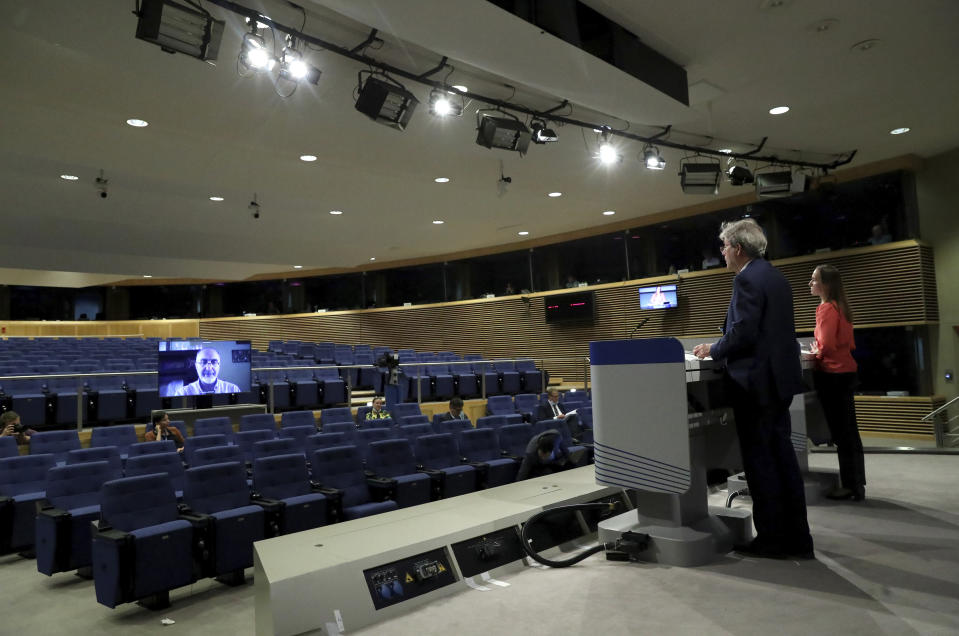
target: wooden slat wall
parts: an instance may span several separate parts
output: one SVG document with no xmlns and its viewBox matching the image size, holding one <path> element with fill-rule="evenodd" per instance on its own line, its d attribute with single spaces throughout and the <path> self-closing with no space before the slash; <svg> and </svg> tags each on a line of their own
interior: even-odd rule
<svg viewBox="0 0 959 636">
<path fill-rule="evenodd" d="M 943 405 L 946 401 L 941 397 L 901 397 L 879 396 L 855 396 L 855 404 L 858 427 L 862 433 L 895 436 L 904 436 L 935 440 L 934 422 L 921 422 L 922 417 Z"/>
<path fill-rule="evenodd" d="M 195 319 L 178 319 L 174 320 L 88 321 L 18 321 L 0 322 L 3 337 L 19 336 L 24 337 L 105 337 L 138 335 L 162 338 L 199 337 L 199 321 Z"/>
<path fill-rule="evenodd" d="M 200 320 L 200 336 L 213 339 L 251 339 L 257 349 L 266 349 L 269 340 L 333 341 L 337 343 L 383 345 L 427 351 L 453 351 L 460 354 L 478 353 L 488 357 L 581 358 L 587 355 L 589 341 L 625 338 L 642 317 L 651 319 L 635 336 L 717 337 L 731 293 L 732 275 L 723 269 L 683 274 L 679 283 L 680 307 L 674 310 L 639 311 L 638 287 L 677 280 L 672 276 L 595 286 L 596 320 L 592 325 L 545 324 L 543 297 L 565 291 L 561 290 L 519 296 L 410 307 L 281 316 Z M 808 281 L 815 264 L 834 263 L 843 273 L 859 326 L 932 323 L 939 320 L 931 249 L 915 241 L 903 242 L 786 259 L 775 263 L 793 284 L 797 329 L 812 331 L 817 300 L 808 294 Z M 584 372 L 582 361 L 547 361 L 550 372 L 572 382 L 583 382 Z"/>
</svg>

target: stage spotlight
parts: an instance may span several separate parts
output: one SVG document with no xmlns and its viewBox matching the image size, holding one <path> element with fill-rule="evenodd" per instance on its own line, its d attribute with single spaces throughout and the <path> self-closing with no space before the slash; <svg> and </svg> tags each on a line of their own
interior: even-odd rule
<svg viewBox="0 0 959 636">
<path fill-rule="evenodd" d="M 644 149 L 643 153 L 645 168 L 652 170 L 664 170 L 666 166 L 666 162 L 657 147 L 647 144 Z"/>
<path fill-rule="evenodd" d="M 137 28 L 135 37 L 157 45 L 164 51 L 172 54 L 178 52 L 203 60 L 216 60 L 225 22 L 213 19 L 209 13 L 191 8 L 170 0 L 142 0 L 139 5 Z"/>
<path fill-rule="evenodd" d="M 601 134 L 601 142 L 596 157 L 605 165 L 610 165 L 622 161 L 622 157 L 618 152 L 615 146 L 609 142 L 609 134 L 608 130 L 604 130 Z"/>
<path fill-rule="evenodd" d="M 439 116 L 461 116 L 464 110 L 465 106 L 462 95 L 440 89 L 435 88 L 431 90 L 429 98 L 429 109 L 431 114 Z"/>
<path fill-rule="evenodd" d="M 303 81 L 315 85 L 317 84 L 321 74 L 321 71 L 304 61 L 301 53 L 295 49 L 295 38 L 288 37 L 287 45 L 284 49 L 282 54 L 279 74 L 280 76 L 293 81 Z"/>
<path fill-rule="evenodd" d="M 246 68 L 257 72 L 272 70 L 276 63 L 276 59 L 271 54 L 265 43 L 264 39 L 256 33 L 256 28 L 254 25 L 253 32 L 245 34 L 244 37 L 240 55 L 240 63 Z"/>
<path fill-rule="evenodd" d="M 754 178 L 753 174 L 748 167 L 737 165 L 732 165 L 727 171 L 728 180 L 731 185 L 736 186 L 741 186 L 746 184 L 750 184 L 754 182 Z"/>
<path fill-rule="evenodd" d="M 355 105 L 356 110 L 366 115 L 376 122 L 401 130 L 405 130 L 419 101 L 406 88 L 393 80 L 386 81 L 370 76 L 361 86 Z"/>
<path fill-rule="evenodd" d="M 544 144 L 558 141 L 558 136 L 554 130 L 547 127 L 546 121 L 535 119 L 531 122 L 532 138 L 533 143 L 540 144 Z"/>
<path fill-rule="evenodd" d="M 497 117 L 486 114 L 482 111 L 478 111 L 477 128 L 478 132 L 476 143 L 487 148 L 499 148 L 519 152 L 522 156 L 527 152 L 531 137 L 530 130 L 516 118 L 503 111 L 486 111 L 500 113 L 507 117 Z"/>
<path fill-rule="evenodd" d="M 684 193 L 693 194 L 718 194 L 722 172 L 718 162 L 693 163 L 683 160 L 680 170 L 681 182 L 681 187 Z"/>
<path fill-rule="evenodd" d="M 761 172 L 755 175 L 755 184 L 757 195 L 761 198 L 778 198 L 791 196 L 794 192 L 803 192 L 805 183 L 804 176 L 801 180 L 801 183 L 794 183 L 793 173 L 787 169 L 785 170 L 770 172 Z"/>
</svg>

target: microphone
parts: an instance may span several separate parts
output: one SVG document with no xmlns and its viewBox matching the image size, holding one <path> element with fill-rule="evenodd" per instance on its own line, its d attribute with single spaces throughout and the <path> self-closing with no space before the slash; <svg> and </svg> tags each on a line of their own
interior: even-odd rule
<svg viewBox="0 0 959 636">
<path fill-rule="evenodd" d="M 639 323 L 632 331 L 629 335 L 628 339 L 632 338 L 636 331 L 643 327 L 650 319 L 650 317 L 647 317 L 642 320 Z"/>
</svg>

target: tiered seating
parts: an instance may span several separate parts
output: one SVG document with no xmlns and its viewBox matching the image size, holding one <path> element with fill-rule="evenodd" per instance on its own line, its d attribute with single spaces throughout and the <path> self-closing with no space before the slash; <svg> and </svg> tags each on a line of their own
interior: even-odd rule
<svg viewBox="0 0 959 636">
<path fill-rule="evenodd" d="M 47 471 L 55 465 L 54 456 L 50 454 L 34 454 L 27 456 L 18 456 L 0 459 L 0 554 L 32 549 L 35 539 L 35 508 L 37 503 L 44 499 Z"/>
<path fill-rule="evenodd" d="M 321 526 L 327 524 L 327 499 L 322 493 L 311 491 L 305 457 L 301 453 L 257 458 L 253 464 L 253 475 L 254 489 L 259 496 L 279 503 L 272 508 L 278 515 L 279 534 L 287 534 Z"/>
<path fill-rule="evenodd" d="M 479 480 L 481 487 L 486 488 L 512 483 L 515 479 L 520 465 L 519 461 L 503 456 L 497 439 L 496 430 L 488 428 L 466 430 L 460 434 L 458 441 L 459 454 L 479 471 Z"/>
<path fill-rule="evenodd" d="M 431 476 L 419 472 L 409 443 L 405 440 L 392 439 L 374 442 L 370 445 L 369 454 L 366 461 L 366 467 L 377 477 L 388 480 L 398 507 L 403 508 L 431 501 Z"/>
<path fill-rule="evenodd" d="M 429 473 L 433 482 L 434 498 L 446 498 L 475 491 L 477 485 L 476 468 L 462 463 L 454 437 L 449 433 L 420 436 L 415 441 L 415 455 L 421 469 Z"/>
<path fill-rule="evenodd" d="M 365 474 L 361 458 L 354 446 L 338 446 L 315 451 L 312 455 L 313 479 L 319 483 L 321 492 L 334 501 L 339 517 L 345 520 L 349 520 L 397 509 L 397 502 L 386 498 L 390 494 L 388 489 L 383 489 L 383 484 L 368 478 Z"/>
</svg>

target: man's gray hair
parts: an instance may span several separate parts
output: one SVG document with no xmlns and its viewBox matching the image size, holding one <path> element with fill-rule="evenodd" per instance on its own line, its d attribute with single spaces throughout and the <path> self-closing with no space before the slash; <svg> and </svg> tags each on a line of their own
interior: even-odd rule
<svg viewBox="0 0 959 636">
<path fill-rule="evenodd" d="M 767 246 L 767 239 L 762 229 L 754 219 L 748 218 L 730 222 L 724 222 L 721 227 L 720 240 L 732 246 L 740 246 L 752 258 L 758 258 L 764 256 Z"/>
</svg>

